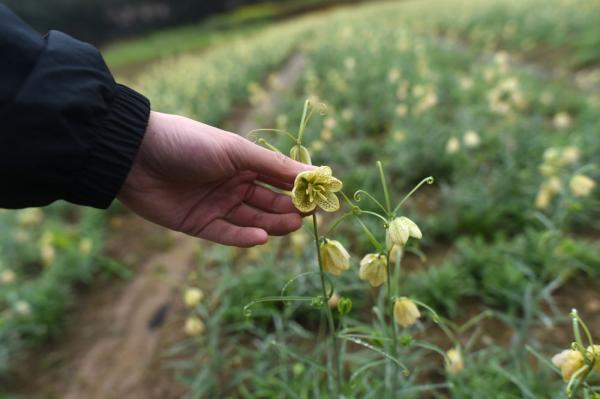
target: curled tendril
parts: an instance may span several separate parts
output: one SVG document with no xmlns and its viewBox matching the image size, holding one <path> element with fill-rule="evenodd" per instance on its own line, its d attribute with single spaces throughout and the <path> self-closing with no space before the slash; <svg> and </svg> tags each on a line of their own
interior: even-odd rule
<svg viewBox="0 0 600 399">
<path fill-rule="evenodd" d="M 433 184 L 435 180 L 432 176 L 429 176 L 420 181 L 400 202 L 394 209 L 393 213 L 396 213 L 398 210 L 410 196 L 424 184 L 429 184 L 429 185 Z"/>
<path fill-rule="evenodd" d="M 313 300 L 313 297 L 299 296 L 270 296 L 254 300 L 247 304 L 243 308 L 243 313 L 245 317 L 251 317 L 252 314 L 251 307 L 259 303 L 270 302 L 279 302 L 294 301 L 298 301 L 309 302 Z"/>
<path fill-rule="evenodd" d="M 295 276 L 288 280 L 284 285 L 281 290 L 281 296 L 284 297 L 285 293 L 285 292 L 290 285 L 298 279 L 305 276 L 313 274 L 319 274 L 319 272 L 317 271 L 308 271 L 310 272 L 305 272 Z"/>
<path fill-rule="evenodd" d="M 247 137 L 249 141 L 258 142 L 260 139 L 259 133 L 263 132 L 272 133 L 288 136 L 295 144 L 297 142 L 296 137 L 295 137 L 290 133 L 284 130 L 278 129 L 254 129 L 247 133 L 246 137 Z"/>
<path fill-rule="evenodd" d="M 353 197 L 355 201 L 360 202 L 363 198 L 363 196 L 365 196 L 374 202 L 377 206 L 381 208 L 382 211 L 386 214 L 387 214 L 387 210 L 383 206 L 376 198 L 366 191 L 361 189 L 359 189 L 354 193 Z"/>
</svg>

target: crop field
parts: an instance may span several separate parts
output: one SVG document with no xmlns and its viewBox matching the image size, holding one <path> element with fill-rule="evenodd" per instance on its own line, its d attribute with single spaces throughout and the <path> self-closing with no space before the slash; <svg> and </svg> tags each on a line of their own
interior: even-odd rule
<svg viewBox="0 0 600 399">
<path fill-rule="evenodd" d="M 266 245 L 244 249 L 194 242 L 189 264 L 170 294 L 169 339 L 159 344 L 160 369 L 170 374 L 177 393 L 144 397 L 224 398 L 600 398 L 600 33 L 600 0 L 443 0 L 373 2 L 331 9 L 254 29 L 244 36 L 230 35 L 199 53 L 182 53 L 149 65 L 131 84 L 151 99 L 153 109 L 185 116 L 231 130 L 266 147 L 324 167 L 303 181 L 323 186 L 313 194 L 321 210 L 306 218 L 302 228 L 286 237 L 271 238 Z M 75 307 L 82 285 L 93 291 L 98 278 L 128 282 L 149 271 L 135 266 L 140 262 L 106 252 L 107 235 L 122 227 L 123 210 L 117 207 L 107 213 L 59 204 L 47 208 L 0 212 L 0 374 L 10 375 L 26 352 L 36 353 L 47 339 L 59 342 L 70 321 L 63 316 Z M 177 240 L 165 232 L 145 242 L 143 234 L 123 240 L 137 240 L 130 251 L 182 253 Z M 302 186 L 290 193 L 297 203 L 309 201 L 309 188 Z"/>
</svg>

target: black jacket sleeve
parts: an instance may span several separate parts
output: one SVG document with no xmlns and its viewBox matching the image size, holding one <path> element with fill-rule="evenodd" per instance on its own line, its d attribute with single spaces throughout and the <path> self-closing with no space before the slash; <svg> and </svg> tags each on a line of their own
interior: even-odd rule
<svg viewBox="0 0 600 399">
<path fill-rule="evenodd" d="M 0 3 L 0 207 L 13 208 L 45 205 L 61 198 L 73 203 L 101 208 L 108 207 L 118 192 L 128 173 L 140 145 L 149 118 L 150 104 L 146 98 L 132 90 L 115 82 L 97 49 L 57 31 L 50 31 L 44 38 L 24 23 Z"/>
</svg>

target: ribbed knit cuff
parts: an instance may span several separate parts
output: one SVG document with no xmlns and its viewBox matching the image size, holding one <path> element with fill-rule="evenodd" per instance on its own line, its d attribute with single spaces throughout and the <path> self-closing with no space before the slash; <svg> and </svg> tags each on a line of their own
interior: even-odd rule
<svg viewBox="0 0 600 399">
<path fill-rule="evenodd" d="M 102 120 L 99 126 L 95 126 L 96 133 L 95 142 L 83 171 L 79 175 L 77 181 L 71 187 L 77 187 L 77 191 L 70 192 L 65 199 L 74 203 L 105 209 L 109 206 L 120 190 L 134 161 L 141 143 L 149 120 L 150 106 L 148 99 L 128 87 L 121 85 L 117 85 L 107 116 Z"/>
</svg>

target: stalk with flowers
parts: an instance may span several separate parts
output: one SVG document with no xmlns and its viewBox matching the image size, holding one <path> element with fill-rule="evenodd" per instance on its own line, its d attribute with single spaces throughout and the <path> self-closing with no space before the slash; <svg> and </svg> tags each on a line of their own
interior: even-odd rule
<svg viewBox="0 0 600 399">
<path fill-rule="evenodd" d="M 414 192 L 424 184 L 433 184 L 433 177 L 425 178 L 393 207 L 382 163 L 377 161 L 377 168 L 383 193 L 382 202 L 366 190 L 358 190 L 351 198 L 342 191 L 343 183 L 333 175 L 332 169 L 328 166 L 321 166 L 313 170 L 300 173 L 296 178 L 291 195 L 293 203 L 298 210 L 306 214 L 311 214 L 313 238 L 315 244 L 320 286 L 320 293 L 315 297 L 279 296 L 261 298 L 251 302 L 243 309 L 246 315 L 251 316 L 250 308 L 255 304 L 268 301 L 305 301 L 322 308 L 327 324 L 329 347 L 327 358 L 327 379 L 331 397 L 336 398 L 343 397 L 344 385 L 343 352 L 340 341 L 351 342 L 376 352 L 386 359 L 386 381 L 390 382 L 385 391 L 389 397 L 395 397 L 400 376 L 399 367 L 406 376 L 409 370 L 398 358 L 398 326 L 405 329 L 415 324 L 421 316 L 419 307 L 426 309 L 432 314 L 435 321 L 439 323 L 439 318 L 431 308 L 416 300 L 403 296 L 396 292 L 402 253 L 410 238 L 421 239 L 422 233 L 417 224 L 407 217 L 399 214 L 401 207 Z M 344 317 L 351 311 L 352 301 L 344 296 L 336 302 L 341 321 L 337 325 L 332 309 L 328 304 L 336 291 L 332 276 L 339 276 L 350 267 L 350 254 L 339 241 L 332 238 L 335 228 L 350 218 L 356 220 L 375 251 L 362 257 L 358 274 L 360 279 L 367 281 L 373 289 L 385 284 L 386 288 L 383 315 L 384 323 L 387 327 L 383 334 L 364 334 L 361 329 L 345 324 Z M 311 155 L 303 143 L 305 127 L 315 110 L 325 110 L 323 105 L 313 105 L 307 100 L 304 105 L 300 126 L 296 135 L 278 129 L 261 129 L 252 132 L 257 142 L 274 151 L 280 150 L 256 134 L 267 131 L 282 134 L 292 139 L 293 144 L 289 156 L 299 161 L 311 164 Z M 338 194 L 342 197 L 348 210 L 332 222 L 327 234 L 322 235 L 323 222 L 316 213 L 318 209 L 331 213 L 339 210 L 341 206 Z M 364 216 L 377 219 L 381 231 L 374 231 L 363 221 Z M 378 209 L 374 211 L 361 208 L 359 204 L 363 198 L 368 198 Z M 385 342 L 384 350 L 371 343 L 371 339 Z M 392 269 L 392 260 L 396 261 L 396 268 Z"/>
</svg>

